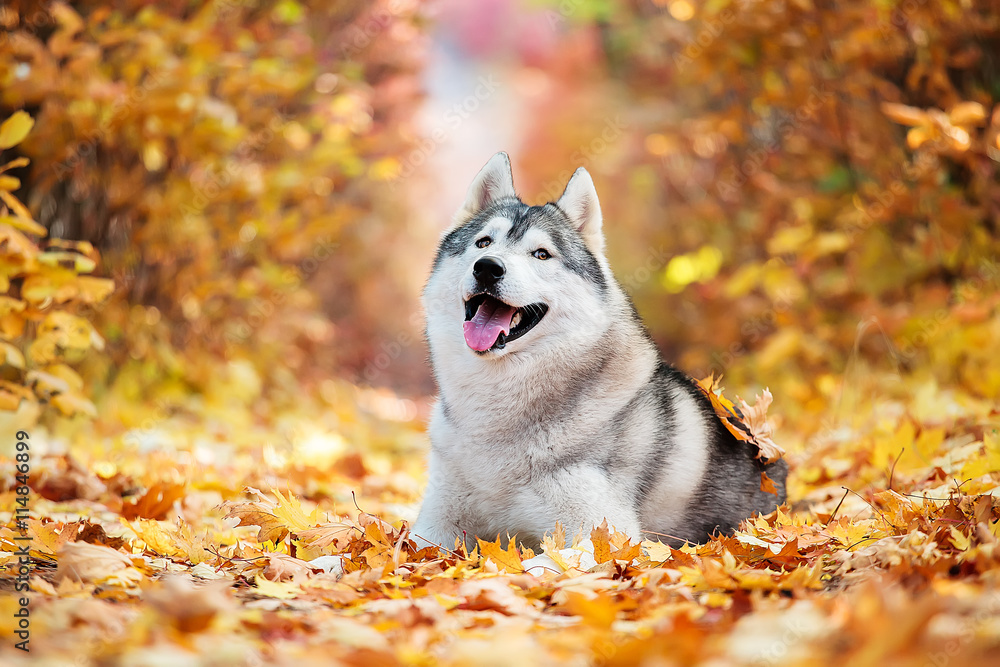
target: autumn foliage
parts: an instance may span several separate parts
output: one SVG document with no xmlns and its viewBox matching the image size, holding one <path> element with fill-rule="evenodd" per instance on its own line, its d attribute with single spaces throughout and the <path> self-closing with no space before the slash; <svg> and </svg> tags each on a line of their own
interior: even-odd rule
<svg viewBox="0 0 1000 667">
<path fill-rule="evenodd" d="M 699 377 L 725 374 L 729 383 L 782 384 L 779 395 L 795 397 L 788 408 L 828 417 L 833 385 L 823 383 L 859 362 L 881 368 L 924 369 L 942 383 L 957 382 L 982 399 L 1000 394 L 992 341 L 997 338 L 996 296 L 1000 289 L 1000 70 L 997 63 L 1000 23 L 993 2 L 887 2 L 627 2 L 595 17 L 600 28 L 585 23 L 593 3 L 553 6 L 551 21 L 577 27 L 575 46 L 552 55 L 552 86 L 536 101 L 535 127 L 526 141 L 522 170 L 534 175 L 528 189 L 551 197 L 549 182 L 572 154 L 594 171 L 608 223 L 612 261 L 668 355 Z M 610 83 L 593 75 L 606 68 Z"/>
<path fill-rule="evenodd" d="M 579 0 L 476 4 L 487 18 L 460 27 L 422 2 L 293 0 L 57 2 L 18 0 L 0 6 L 0 535 L 0 664 L 106 665 L 935 665 L 992 665 L 1000 654 L 1000 172 L 1000 9 L 990 0 L 812 1 Z M 638 545 L 606 524 L 577 536 L 558 525 L 534 552 L 507 535 L 469 535 L 466 542 L 428 547 L 411 531 L 425 476 L 427 396 L 396 394 L 356 373 L 395 340 L 385 322 L 419 322 L 387 262 L 432 263 L 432 249 L 420 215 L 433 191 L 406 202 L 409 148 L 426 143 L 417 124 L 429 20 L 451 48 L 505 49 L 487 65 L 511 68 L 497 94 L 509 97 L 520 146 L 488 146 L 513 152 L 520 193 L 532 203 L 557 197 L 573 168 L 587 166 L 600 194 L 611 264 L 668 359 L 696 377 L 728 431 L 762 458 L 789 460 L 788 504 L 698 546 L 651 534 Z M 30 595 L 31 655 L 14 648 L 24 594 Z M 379 377 L 380 384 L 417 373 L 402 356 Z"/>
<path fill-rule="evenodd" d="M 66 362 L 80 361 L 87 352 L 104 350 L 104 340 L 90 322 L 76 312 L 100 304 L 112 293 L 113 281 L 87 276 L 96 266 L 97 253 L 89 242 L 49 238 L 42 248 L 33 239 L 47 234 L 47 229 L 37 223 L 28 209 L 13 193 L 20 188 L 20 179 L 4 173 L 28 165 L 29 159 L 21 157 L 0 166 L 0 200 L 3 204 L 3 214 L 0 218 L 0 251 L 3 263 L 0 284 L 4 293 L 0 298 L 0 348 L 3 352 L 4 377 L 0 381 L 0 410 L 23 414 L 27 422 L 36 417 L 42 404 L 50 404 L 66 417 L 82 413 L 94 416 L 97 410 L 86 396 L 83 379 Z M 12 148 L 21 143 L 32 129 L 33 121 L 27 113 L 19 110 L 0 124 L 0 150 Z"/>
<path fill-rule="evenodd" d="M 16 149 L 32 163 L 23 168 L 22 198 L 51 236 L 85 242 L 103 254 L 100 272 L 116 281 L 113 303 L 100 311 L 98 326 L 109 341 L 108 357 L 89 360 L 94 377 L 113 377 L 133 398 L 158 382 L 160 392 L 193 387 L 203 390 L 229 361 L 269 380 L 273 368 L 299 369 L 308 354 L 322 356 L 333 332 L 310 285 L 322 267 L 330 265 L 344 233 L 374 209 L 373 184 L 386 181 L 398 167 L 397 155 L 407 147 L 397 124 L 418 94 L 412 78 L 421 59 L 415 28 L 417 4 L 295 2 L 99 3 L 24 2 L 7 3 L 0 16 L 6 31 L 0 43 L 0 109 L 26 109 L 35 120 L 34 129 Z"/>
</svg>

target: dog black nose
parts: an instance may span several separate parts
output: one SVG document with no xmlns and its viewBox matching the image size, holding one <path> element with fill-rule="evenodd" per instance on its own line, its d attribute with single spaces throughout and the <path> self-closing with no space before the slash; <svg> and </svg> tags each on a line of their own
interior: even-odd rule
<svg viewBox="0 0 1000 667">
<path fill-rule="evenodd" d="M 484 284 L 494 284 L 502 278 L 505 272 L 505 266 L 501 260 L 494 257 L 487 256 L 481 258 L 474 263 L 473 274 L 476 280 Z"/>
</svg>

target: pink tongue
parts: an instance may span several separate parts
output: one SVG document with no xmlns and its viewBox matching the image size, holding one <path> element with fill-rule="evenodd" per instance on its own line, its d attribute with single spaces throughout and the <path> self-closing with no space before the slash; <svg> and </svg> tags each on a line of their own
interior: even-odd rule
<svg viewBox="0 0 1000 667">
<path fill-rule="evenodd" d="M 477 351 L 486 351 L 494 345 L 501 332 L 505 333 L 509 332 L 512 319 L 517 309 L 491 298 L 487 298 L 479 307 L 474 317 L 463 324 L 465 340 L 470 347 Z"/>
</svg>

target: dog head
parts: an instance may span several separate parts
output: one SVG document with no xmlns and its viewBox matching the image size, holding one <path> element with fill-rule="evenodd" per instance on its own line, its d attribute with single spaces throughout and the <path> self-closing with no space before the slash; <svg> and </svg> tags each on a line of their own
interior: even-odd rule
<svg viewBox="0 0 1000 667">
<path fill-rule="evenodd" d="M 592 179 L 583 167 L 574 173 L 558 201 L 539 206 L 524 205 L 515 192 L 509 158 L 505 153 L 497 153 L 476 176 L 463 203 L 443 236 L 424 296 L 432 354 L 441 345 L 456 353 L 493 360 L 555 348 L 580 349 L 598 340 L 608 325 L 603 302 L 613 281 L 605 259 L 600 206 Z"/>
</svg>

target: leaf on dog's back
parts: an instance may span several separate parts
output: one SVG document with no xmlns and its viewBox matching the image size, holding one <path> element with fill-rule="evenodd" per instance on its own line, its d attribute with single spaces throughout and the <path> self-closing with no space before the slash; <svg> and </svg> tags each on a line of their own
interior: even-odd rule
<svg viewBox="0 0 1000 667">
<path fill-rule="evenodd" d="M 697 381 L 697 385 L 710 400 L 713 408 L 719 418 L 726 427 L 739 441 L 752 442 L 752 437 L 748 427 L 742 422 L 742 416 L 731 401 L 724 397 L 720 384 L 721 376 L 717 379 L 713 374 L 706 378 Z"/>
<path fill-rule="evenodd" d="M 504 568 L 507 572 L 511 574 L 524 572 L 523 564 L 514 539 L 510 539 L 506 551 L 501 547 L 499 536 L 495 542 L 485 542 L 481 539 L 477 539 L 481 556 L 489 558 L 495 562 L 499 568 Z"/>
<path fill-rule="evenodd" d="M 725 398 L 720 385 L 721 377 L 717 378 L 713 374 L 706 378 L 696 381 L 697 385 L 710 400 L 716 414 L 722 423 L 737 440 L 755 445 L 758 451 L 756 457 L 767 463 L 772 463 L 784 456 L 784 450 L 772 440 L 773 428 L 767 421 L 767 410 L 773 399 L 769 390 L 765 389 L 762 395 L 758 395 L 753 406 L 738 398 L 739 406 Z"/>
<path fill-rule="evenodd" d="M 777 489 L 773 481 L 767 474 L 765 471 L 761 471 L 761 477 L 760 490 L 764 492 L 773 494 L 777 496 Z"/>
<path fill-rule="evenodd" d="M 762 394 L 755 397 L 755 403 L 752 407 L 739 398 L 740 408 L 744 416 L 743 422 L 748 426 L 754 442 L 759 450 L 758 457 L 766 463 L 771 463 L 783 457 L 785 452 L 772 439 L 773 427 L 767 420 L 767 410 L 773 399 L 769 389 L 765 388 Z"/>
</svg>

